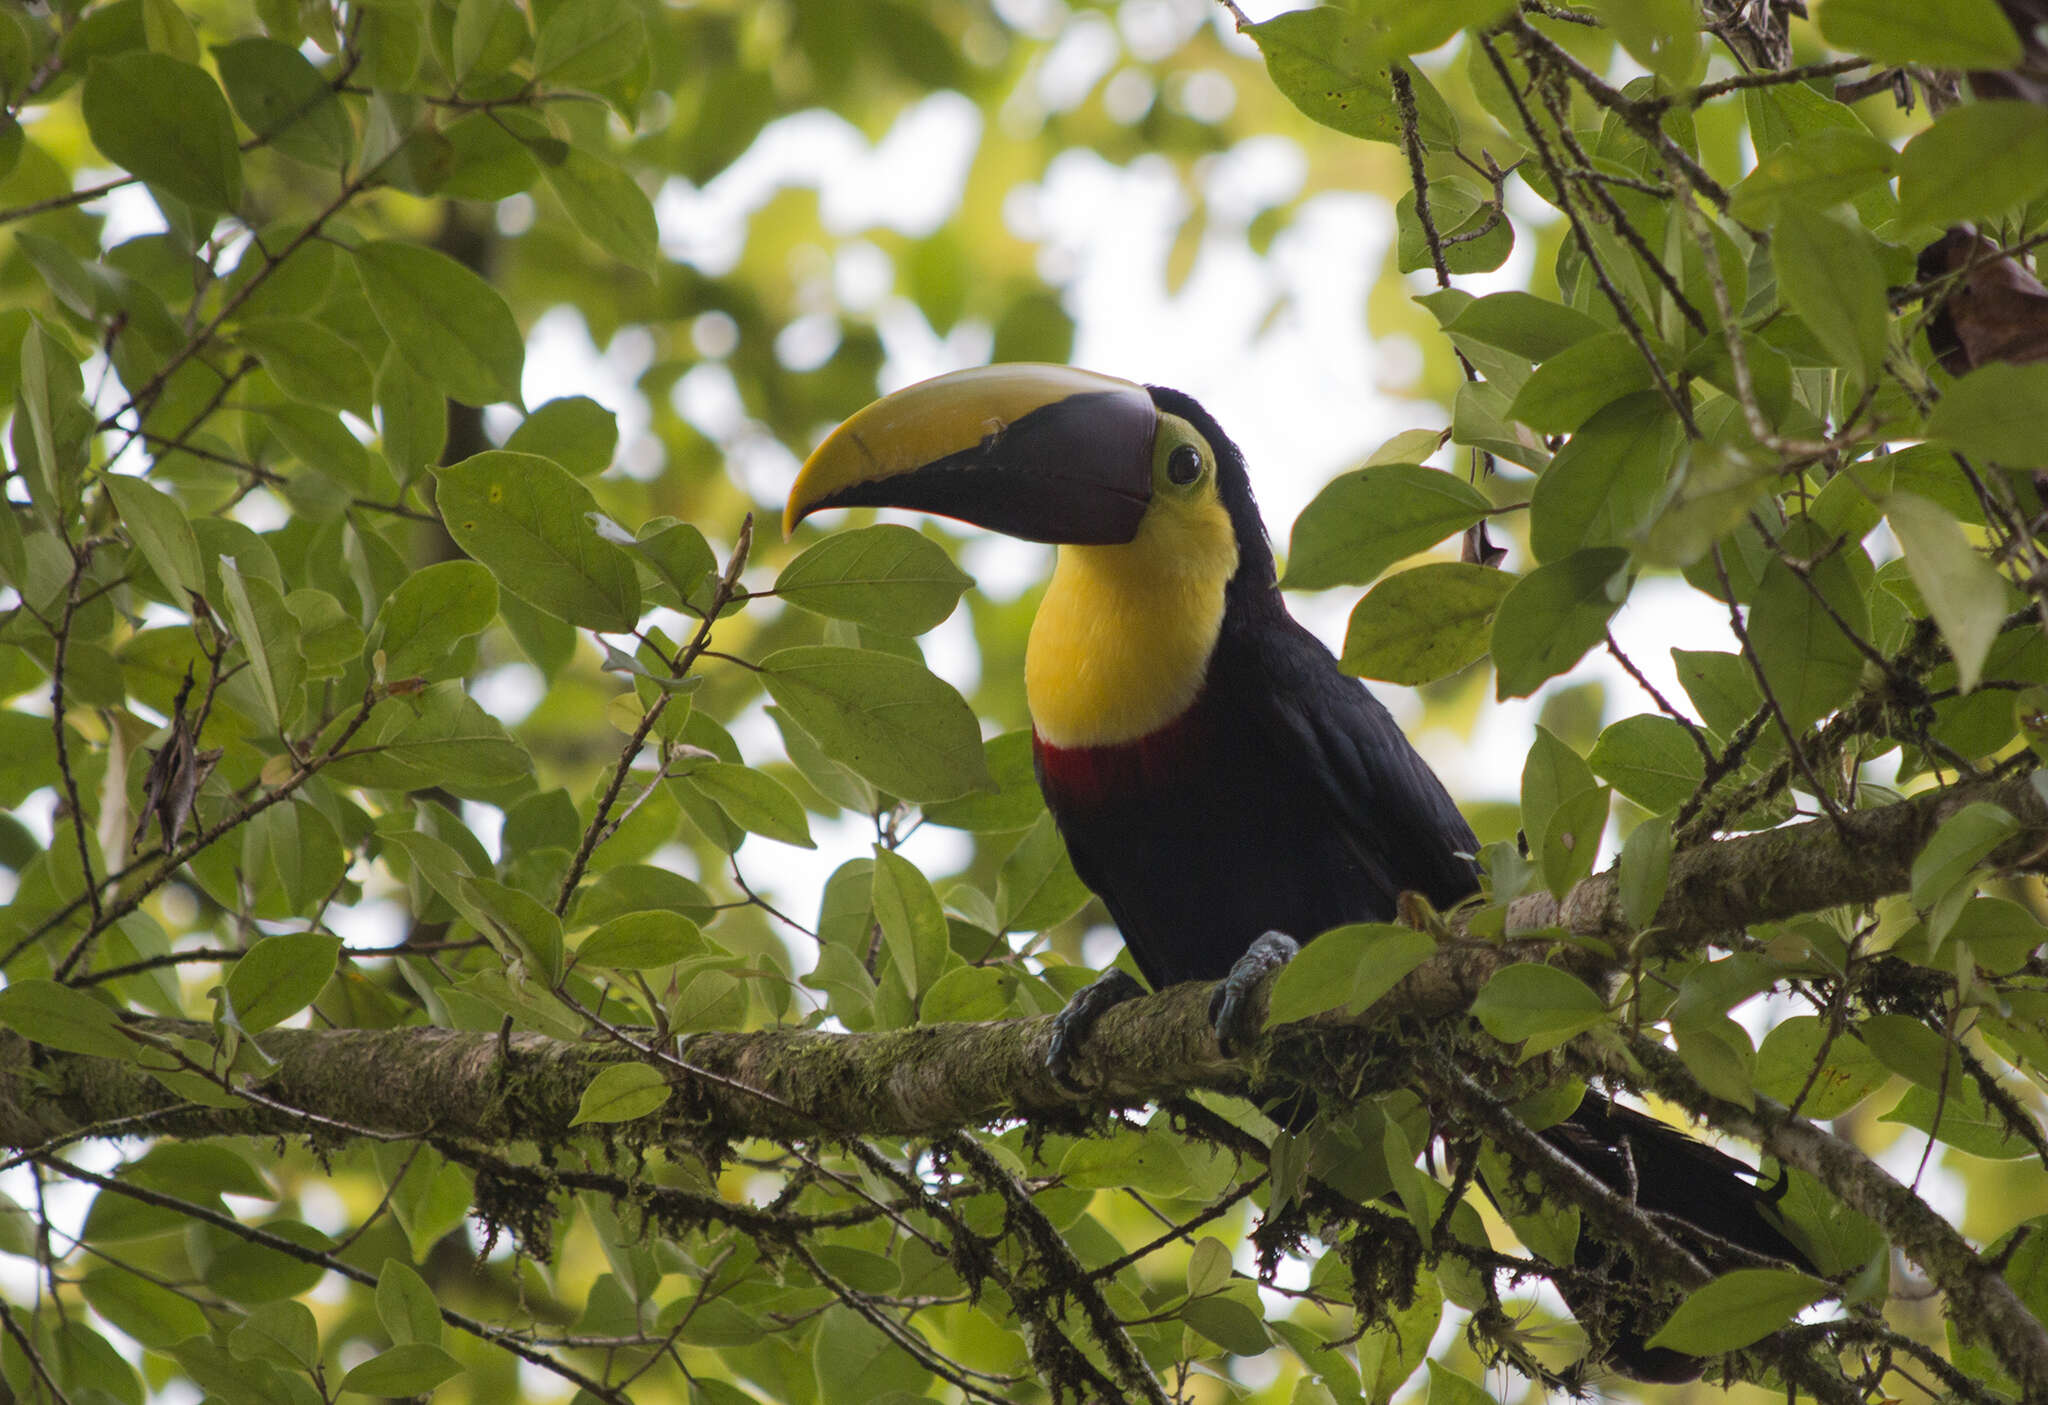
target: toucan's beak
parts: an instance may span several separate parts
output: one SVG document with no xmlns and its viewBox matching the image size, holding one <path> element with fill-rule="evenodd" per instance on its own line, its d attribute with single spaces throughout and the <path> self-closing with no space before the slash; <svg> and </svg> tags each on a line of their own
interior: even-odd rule
<svg viewBox="0 0 2048 1405">
<path fill-rule="evenodd" d="M 927 380 L 868 405 L 839 426 L 806 461 L 791 491 L 784 515 L 785 536 L 806 516 L 821 508 L 863 506 L 907 508 L 947 516 L 1019 538 L 1050 543 L 1115 544 L 1133 540 L 1150 501 L 1156 412 L 1148 391 L 1135 383 L 1059 365 L 1019 363 L 969 369 Z"/>
</svg>

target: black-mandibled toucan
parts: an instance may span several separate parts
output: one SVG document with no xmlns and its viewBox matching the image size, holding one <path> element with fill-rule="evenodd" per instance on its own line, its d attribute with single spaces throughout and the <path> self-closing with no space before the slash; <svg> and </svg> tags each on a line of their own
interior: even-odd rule
<svg viewBox="0 0 2048 1405">
<path fill-rule="evenodd" d="M 1390 920 L 1404 891 L 1448 909 L 1475 891 L 1474 836 L 1446 791 L 1382 706 L 1286 609 L 1241 452 L 1190 396 L 1057 365 L 997 365 L 940 376 L 870 404 L 842 424 L 806 462 L 787 501 L 785 531 L 820 508 L 866 505 L 918 509 L 1059 547 L 1057 565 L 1028 638 L 1026 683 L 1039 780 L 1079 875 L 1109 908 L 1139 969 L 1155 987 L 1188 980 L 1219 981 L 1218 1028 L 1227 1045 L 1248 1032 L 1246 992 L 1301 941 L 1346 922 Z M 1807 1263 L 1762 1212 L 1749 1168 L 1644 1115 L 1589 1093 L 1578 1113 L 1544 1135 L 1582 1167 L 1647 1210 L 1758 1255 Z M 1607 1352 L 1620 1369 L 1647 1379 L 1684 1380 L 1700 1374 L 1698 1359 L 1648 1347 L 1625 1309 L 1609 1321 Z M 1055 1052 L 1062 1059 L 1101 1008 L 1123 992 L 1101 982 L 1072 1005 Z M 1581 1235 L 1577 1268 L 1598 1273 L 1610 1257 Z M 1727 1250 L 1702 1239 L 1703 1258 L 1728 1262 Z"/>
</svg>

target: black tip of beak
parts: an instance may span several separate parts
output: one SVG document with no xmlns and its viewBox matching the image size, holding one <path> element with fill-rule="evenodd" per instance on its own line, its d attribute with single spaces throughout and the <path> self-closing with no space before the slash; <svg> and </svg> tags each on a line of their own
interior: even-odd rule
<svg viewBox="0 0 2048 1405">
<path fill-rule="evenodd" d="M 1151 446 L 1157 419 L 1151 406 L 1119 392 L 1091 392 L 1061 398 L 993 430 L 976 443 L 900 475 L 847 485 L 813 507 L 892 506 L 948 516 L 1026 540 L 1066 544 L 1118 544 L 1134 539 L 1151 497 Z"/>
</svg>

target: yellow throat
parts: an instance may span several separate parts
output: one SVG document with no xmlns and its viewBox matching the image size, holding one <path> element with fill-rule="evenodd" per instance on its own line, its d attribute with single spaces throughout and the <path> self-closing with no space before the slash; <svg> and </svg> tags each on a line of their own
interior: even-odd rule
<svg viewBox="0 0 2048 1405">
<path fill-rule="evenodd" d="M 1028 703 L 1036 731 L 1044 741 L 1061 748 L 1115 745 L 1147 736 L 1183 713 L 1197 696 L 1221 627 L 1227 582 L 1236 569 L 1238 554 L 1233 527 L 1212 486 L 1190 501 L 1156 496 L 1136 539 L 1126 545 L 1063 546 L 1028 639 L 1025 676 Z"/>
</svg>

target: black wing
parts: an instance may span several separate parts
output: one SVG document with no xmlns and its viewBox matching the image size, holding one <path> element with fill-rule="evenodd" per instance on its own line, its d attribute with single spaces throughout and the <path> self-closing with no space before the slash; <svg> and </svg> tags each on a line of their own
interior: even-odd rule
<svg viewBox="0 0 2048 1405">
<path fill-rule="evenodd" d="M 1263 751 L 1299 771 L 1290 787 L 1324 808 L 1325 822 L 1341 832 L 1356 863 L 1362 887 L 1350 920 L 1383 920 L 1391 916 L 1400 892 L 1418 891 L 1440 908 L 1450 907 L 1476 889 L 1476 872 L 1469 857 L 1478 847 L 1474 834 L 1444 787 L 1383 706 L 1360 681 L 1342 674 L 1328 648 L 1289 616 L 1282 614 L 1244 641 L 1258 657 L 1257 668 L 1229 671 L 1262 679 L 1242 711 L 1269 735 Z"/>
</svg>

